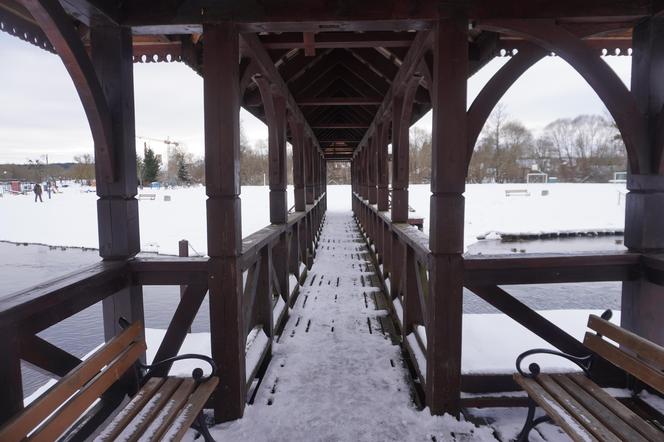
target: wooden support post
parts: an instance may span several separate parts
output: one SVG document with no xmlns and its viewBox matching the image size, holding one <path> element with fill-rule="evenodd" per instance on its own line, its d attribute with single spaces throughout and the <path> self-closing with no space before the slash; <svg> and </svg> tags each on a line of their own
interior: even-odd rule
<svg viewBox="0 0 664 442">
<path fill-rule="evenodd" d="M 392 222 L 397 223 L 405 223 L 408 219 L 408 141 L 408 121 L 402 121 L 402 115 L 404 104 L 403 96 L 398 95 L 393 98 L 392 111 L 392 188 L 391 214 Z M 405 145 L 403 134 L 404 130 L 406 134 Z"/>
<path fill-rule="evenodd" d="M 19 412 L 23 409 L 23 397 L 22 378 L 20 357 L 19 338 L 16 329 L 12 327 L 11 329 L 0 329 L 2 336 L 0 343 L 0 351 L 4 360 L 0 366 L 0 376 L 3 381 L 0 385 L 0 394 L 2 394 L 2 401 L 0 401 L 0 423 L 5 423 L 15 414 Z"/>
<path fill-rule="evenodd" d="M 369 204 L 376 204 L 377 200 L 377 191 L 376 184 L 377 186 L 376 154 L 376 134 L 373 137 L 369 139 L 369 143 L 366 147 L 367 155 L 368 159 L 367 164 L 368 186 L 368 196 Z"/>
<path fill-rule="evenodd" d="M 387 132 L 388 124 L 383 122 L 378 125 L 377 132 L 377 157 L 376 161 L 377 167 L 377 205 L 379 211 L 385 211 L 389 210 L 389 188 L 388 153 Z"/>
<path fill-rule="evenodd" d="M 464 205 L 466 142 L 466 93 L 468 66 L 467 19 L 455 18 L 441 19 L 436 25 L 433 48 L 434 67 L 432 92 L 433 120 L 431 201 L 430 248 L 431 252 L 430 285 L 428 307 L 426 401 L 433 414 L 451 413 L 458 416 L 460 408 L 462 323 L 462 309 L 464 272 L 463 257 Z"/>
<path fill-rule="evenodd" d="M 305 147 L 304 142 L 305 138 L 304 133 L 304 126 L 302 122 L 294 122 L 293 127 L 293 173 L 294 193 L 295 211 L 306 211 L 305 202 L 305 168 L 304 153 Z"/>
<path fill-rule="evenodd" d="M 274 105 L 274 117 L 272 121 L 268 120 L 269 138 L 268 157 L 269 155 L 269 176 L 270 198 L 270 222 L 273 224 L 282 224 L 286 223 L 288 210 L 286 189 L 287 183 L 287 165 L 286 142 L 286 101 L 284 97 L 276 95 L 273 97 Z"/>
<path fill-rule="evenodd" d="M 111 116 L 111 122 L 113 146 L 112 156 L 115 167 L 115 181 L 104 179 L 104 171 L 112 166 L 104 163 L 105 157 L 96 159 L 95 168 L 97 179 L 97 193 L 99 197 L 97 204 L 100 256 L 106 260 L 124 260 L 132 257 L 140 252 L 138 202 L 135 198 L 137 191 L 137 182 L 133 80 L 132 38 L 130 29 L 112 25 L 92 26 L 90 35 L 92 63 L 104 92 Z M 142 290 L 140 286 L 131 286 L 103 300 L 104 332 L 107 341 L 121 332 L 118 318 L 123 317 L 131 322 L 144 320 Z"/>
<path fill-rule="evenodd" d="M 239 260 L 242 250 L 240 187 L 240 150 L 239 146 L 240 128 L 239 114 L 240 108 L 239 73 L 239 53 L 238 30 L 234 23 L 204 24 L 204 71 L 205 153 L 206 163 L 207 223 L 210 315 L 212 357 L 218 365 L 220 382 L 214 396 L 215 421 L 219 422 L 233 420 L 242 417 L 246 400 L 245 385 L 245 349 L 246 339 L 244 327 L 243 294 L 243 279 Z"/>
<path fill-rule="evenodd" d="M 312 141 L 310 137 L 306 137 L 305 140 L 304 150 L 305 186 L 305 198 L 306 204 L 313 204 L 315 199 L 314 190 L 314 186 L 313 157 L 315 154 L 314 147 Z"/>
<path fill-rule="evenodd" d="M 648 137 L 650 144 L 644 147 L 647 151 L 639 153 L 639 158 L 650 158 L 650 164 L 641 164 L 641 174 L 633 173 L 628 176 L 627 187 L 629 191 L 626 199 L 625 244 L 632 252 L 661 252 L 664 248 L 664 174 L 664 170 L 660 170 L 663 137 L 661 132 L 662 108 L 664 104 L 664 85 L 661 80 L 664 70 L 664 17 L 653 17 L 641 22 L 634 28 L 633 37 L 632 72 L 631 89 L 640 110 L 646 117 L 648 125 Z M 621 325 L 647 339 L 664 346 L 664 329 L 661 325 L 661 319 L 664 314 L 664 304 L 662 300 L 664 288 L 642 279 L 623 283 Z"/>
<path fill-rule="evenodd" d="M 189 244 L 187 240 L 180 240 L 178 244 L 179 249 L 178 256 L 181 257 L 188 257 L 189 255 Z M 180 285 L 180 299 L 182 300 L 188 286 L 186 285 Z M 191 333 L 191 327 L 188 328 L 188 333 Z"/>
</svg>

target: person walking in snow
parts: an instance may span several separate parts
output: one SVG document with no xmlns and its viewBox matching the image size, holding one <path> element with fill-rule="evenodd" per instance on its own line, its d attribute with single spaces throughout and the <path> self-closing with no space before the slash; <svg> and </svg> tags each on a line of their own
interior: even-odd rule
<svg viewBox="0 0 664 442">
<path fill-rule="evenodd" d="M 35 201 L 36 203 L 38 198 L 40 202 L 43 202 L 42 195 L 42 188 L 40 184 L 38 183 L 36 183 L 33 188 L 33 192 L 35 193 Z"/>
<path fill-rule="evenodd" d="M 51 194 L 52 190 L 51 183 L 50 181 L 47 181 L 45 187 L 46 185 L 46 190 L 48 195 L 49 201 L 51 198 Z"/>
</svg>

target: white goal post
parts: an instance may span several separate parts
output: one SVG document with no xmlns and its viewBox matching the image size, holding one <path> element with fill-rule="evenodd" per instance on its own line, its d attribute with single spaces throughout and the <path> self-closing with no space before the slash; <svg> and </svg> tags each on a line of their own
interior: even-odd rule
<svg viewBox="0 0 664 442">
<path fill-rule="evenodd" d="M 535 172 L 537 173 L 528 173 L 526 177 L 526 180 L 527 184 L 536 183 L 547 183 L 548 181 L 548 174 L 540 172 Z"/>
</svg>

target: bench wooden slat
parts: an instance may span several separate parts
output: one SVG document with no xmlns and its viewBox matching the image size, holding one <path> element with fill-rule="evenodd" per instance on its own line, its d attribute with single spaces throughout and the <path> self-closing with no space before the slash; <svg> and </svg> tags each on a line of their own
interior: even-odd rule
<svg viewBox="0 0 664 442">
<path fill-rule="evenodd" d="M 628 440 L 631 442 L 648 442 L 648 440 L 616 414 L 590 393 L 586 391 L 584 387 L 570 379 L 569 375 L 551 375 L 552 378 L 559 384 L 576 400 L 596 418 L 613 433 L 617 435 L 622 440 Z M 619 401 L 614 399 L 615 403 Z"/>
<path fill-rule="evenodd" d="M 173 421 L 170 427 L 164 436 L 162 440 L 167 441 L 177 441 L 181 440 L 185 433 L 195 420 L 219 382 L 218 377 L 214 377 L 199 386 L 191 396 L 187 404 L 182 409 L 179 415 Z"/>
<path fill-rule="evenodd" d="M 92 404 L 114 383 L 122 377 L 127 371 L 146 350 L 146 344 L 142 341 L 133 344 L 112 361 L 108 366 L 75 394 L 44 423 L 29 439 L 36 442 L 53 440 L 54 435 L 58 436 L 65 432 L 85 411 Z"/>
<path fill-rule="evenodd" d="M 595 315 L 590 315 L 587 327 L 619 344 L 623 347 L 635 353 L 640 357 L 652 363 L 659 369 L 664 369 L 664 347 L 658 345 L 645 339 L 630 331 L 620 327 Z"/>
<path fill-rule="evenodd" d="M 514 377 L 515 381 L 527 392 L 529 396 L 535 400 L 554 421 L 557 424 L 576 442 L 580 442 L 597 441 L 597 438 L 587 431 L 583 425 L 565 409 L 558 405 L 558 403 L 543 387 L 534 380 L 516 374 Z"/>
<path fill-rule="evenodd" d="M 159 413 L 164 406 L 181 383 L 182 378 L 166 378 L 166 379 L 159 389 L 152 397 L 144 407 L 132 421 L 127 425 L 118 438 L 127 442 L 135 442 L 143 435 L 154 419 Z"/>
<path fill-rule="evenodd" d="M 608 442 L 621 442 L 621 439 L 603 424 L 587 409 L 572 396 L 548 374 L 542 374 L 537 377 L 537 382 L 541 384 L 556 401 L 560 405 L 576 418 L 583 426 L 600 440 Z"/>
<path fill-rule="evenodd" d="M 593 333 L 586 333 L 584 341 L 584 345 L 594 352 L 600 355 L 621 369 L 631 374 L 660 392 L 664 392 L 664 374 L 617 347 L 605 341 Z"/>
<path fill-rule="evenodd" d="M 196 382 L 192 379 L 184 379 L 178 388 L 171 397 L 169 401 L 155 418 L 150 426 L 146 430 L 142 440 L 149 441 L 159 441 L 170 425 L 182 409 L 186 405 L 189 398 L 196 388 Z"/>
<path fill-rule="evenodd" d="M 651 441 L 660 441 L 663 436 L 661 432 L 650 424 L 644 425 L 644 420 L 639 416 L 588 378 L 582 373 L 569 374 L 568 378 L 576 383 L 595 399 L 602 403 L 606 407 L 614 414 L 631 427 L 640 433 L 647 439 Z"/>
<path fill-rule="evenodd" d="M 164 378 L 151 378 L 113 420 L 95 439 L 95 441 L 114 441 L 117 437 L 135 417 L 152 397 L 157 390 L 164 382 Z"/>
<path fill-rule="evenodd" d="M 80 365 L 69 373 L 40 397 L 33 402 L 22 412 L 9 421 L 0 431 L 0 441 L 20 441 L 41 422 L 54 412 L 63 402 L 83 386 L 99 372 L 109 361 L 114 359 L 143 333 L 142 323 L 136 322 L 126 329 L 123 333 L 112 339 Z"/>
</svg>

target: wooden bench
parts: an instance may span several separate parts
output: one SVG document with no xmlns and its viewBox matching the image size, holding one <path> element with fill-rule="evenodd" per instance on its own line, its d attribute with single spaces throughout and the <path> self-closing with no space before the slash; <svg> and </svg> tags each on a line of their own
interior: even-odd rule
<svg viewBox="0 0 664 442">
<path fill-rule="evenodd" d="M 143 193 L 145 194 L 139 194 L 138 197 L 139 200 L 155 200 L 156 198 L 156 194 L 149 194 Z"/>
<path fill-rule="evenodd" d="M 637 335 L 609 322 L 612 312 L 606 311 L 601 317 L 590 315 L 587 327 L 595 332 L 586 332 L 584 344 L 590 351 L 587 356 L 578 357 L 544 349 L 529 350 L 517 357 L 517 369 L 519 373 L 514 375 L 514 379 L 529 394 L 530 404 L 526 421 L 518 440 L 526 441 L 531 430 L 540 422 L 552 421 L 559 426 L 575 441 L 664 441 L 664 427 L 658 422 L 650 422 L 640 417 L 590 379 L 590 368 L 598 356 L 610 362 L 634 378 L 660 393 L 664 392 L 664 348 L 642 338 Z M 534 363 L 529 364 L 529 374 L 522 371 L 521 364 L 525 358 L 541 353 L 562 356 L 578 365 L 584 372 L 557 374 L 541 374 L 539 365 Z M 546 416 L 534 418 L 537 404 L 546 412 Z"/>
<path fill-rule="evenodd" d="M 89 422 L 98 418 L 92 414 L 97 411 L 96 405 L 115 388 L 120 392 L 115 408 L 124 400 L 127 385 L 133 384 L 136 394 L 95 439 L 104 441 L 118 440 L 180 440 L 190 426 L 201 432 L 206 441 L 212 441 L 201 412 L 203 407 L 218 383 L 214 362 L 209 357 L 198 355 L 183 355 L 148 366 L 141 364 L 139 359 L 146 349 L 142 324 L 138 322 L 128 326 L 123 332 L 100 348 L 56 383 L 52 387 L 4 425 L 0 430 L 0 441 L 52 441 L 60 438 L 82 440 L 98 432 L 98 428 L 90 426 Z M 200 359 L 212 365 L 212 373 L 204 378 L 201 368 L 195 368 L 191 378 L 165 377 L 154 377 L 150 374 L 157 368 L 163 369 L 174 361 L 191 358 Z M 108 413 L 100 421 L 108 420 Z"/>
<path fill-rule="evenodd" d="M 515 196 L 530 196 L 529 190 L 525 189 L 506 189 L 505 192 L 506 197 Z"/>
</svg>

